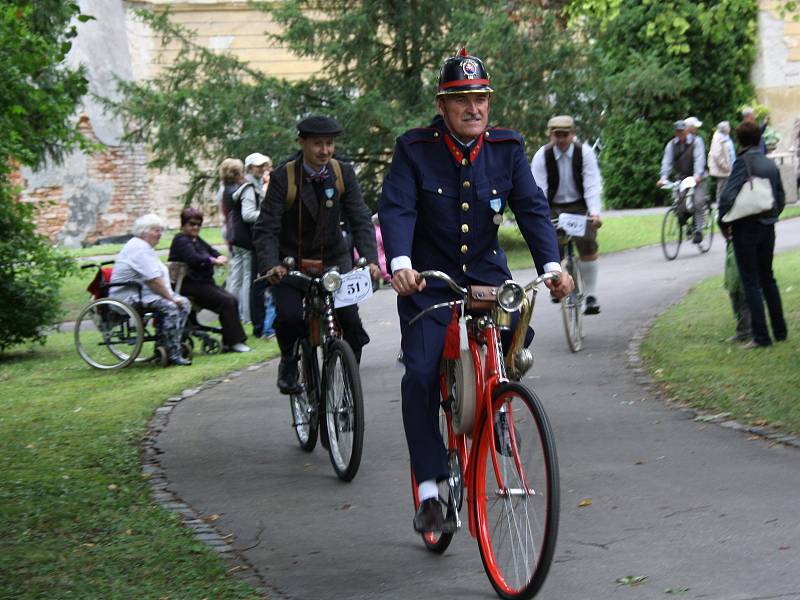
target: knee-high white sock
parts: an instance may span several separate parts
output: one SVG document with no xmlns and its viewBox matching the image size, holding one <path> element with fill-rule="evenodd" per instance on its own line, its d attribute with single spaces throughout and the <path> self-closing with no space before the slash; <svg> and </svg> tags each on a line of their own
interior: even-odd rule
<svg viewBox="0 0 800 600">
<path fill-rule="evenodd" d="M 430 479 L 422 482 L 418 485 L 418 495 L 420 503 L 430 498 L 438 498 L 438 487 L 437 483 L 435 479 Z"/>
<path fill-rule="evenodd" d="M 579 263 L 579 267 L 584 286 L 585 294 L 586 295 L 596 296 L 596 288 L 598 268 L 597 260 L 591 261 L 585 261 L 581 260 Z"/>
</svg>

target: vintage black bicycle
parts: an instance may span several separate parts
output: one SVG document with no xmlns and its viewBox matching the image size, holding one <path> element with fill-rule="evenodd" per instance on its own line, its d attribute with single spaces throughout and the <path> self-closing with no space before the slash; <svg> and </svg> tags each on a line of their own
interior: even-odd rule
<svg viewBox="0 0 800 600">
<path fill-rule="evenodd" d="M 667 260 L 674 260 L 677 256 L 683 239 L 691 240 L 695 231 L 694 198 L 696 183 L 693 177 L 688 177 L 680 181 L 668 181 L 660 188 L 672 192 L 672 202 L 664 216 L 661 232 L 661 242 L 663 254 Z M 705 253 L 710 250 L 713 240 L 716 219 L 714 206 L 711 199 L 707 199 L 702 231 L 703 239 L 696 246 L 701 253 Z"/>
<path fill-rule="evenodd" d="M 578 262 L 578 253 L 573 237 L 568 231 L 572 230 L 567 223 L 559 223 L 559 219 L 553 219 L 552 222 L 557 231 L 559 248 L 561 252 L 561 264 L 563 271 L 569 273 L 574 282 L 574 287 L 571 293 L 560 300 L 563 324 L 569 349 L 573 352 L 577 352 L 582 349 L 583 331 L 583 316 L 585 301 L 584 288 Z M 584 228 L 589 226 L 585 215 L 564 213 L 567 218 L 578 222 L 583 221 Z"/>
<path fill-rule="evenodd" d="M 352 348 L 344 339 L 335 314 L 334 295 L 342 286 L 343 277 L 335 267 L 322 274 L 305 272 L 295 269 L 295 261 L 288 257 L 283 263 L 288 272 L 281 281 L 304 290 L 304 317 L 309 332 L 297 342 L 296 353 L 299 357 L 299 379 L 302 389 L 300 393 L 290 395 L 292 426 L 301 448 L 308 452 L 314 451 L 318 438 L 328 451 L 332 465 L 338 477 L 344 481 L 351 481 L 357 473 L 362 456 L 364 429 L 363 395 L 358 362 Z M 360 258 L 354 271 L 368 271 L 365 260 Z"/>
</svg>

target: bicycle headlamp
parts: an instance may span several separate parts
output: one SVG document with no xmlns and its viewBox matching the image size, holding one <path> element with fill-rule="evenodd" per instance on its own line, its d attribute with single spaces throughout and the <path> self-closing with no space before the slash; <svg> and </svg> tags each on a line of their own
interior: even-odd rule
<svg viewBox="0 0 800 600">
<path fill-rule="evenodd" d="M 322 286 L 327 292 L 332 293 L 337 291 L 341 286 L 342 280 L 341 276 L 338 271 L 334 270 L 330 270 L 323 275 L 321 279 Z"/>
<path fill-rule="evenodd" d="M 513 281 L 507 281 L 498 288 L 497 295 L 497 299 L 498 303 L 503 310 L 507 312 L 514 312 L 520 309 L 524 298 L 524 291 L 521 285 Z"/>
</svg>

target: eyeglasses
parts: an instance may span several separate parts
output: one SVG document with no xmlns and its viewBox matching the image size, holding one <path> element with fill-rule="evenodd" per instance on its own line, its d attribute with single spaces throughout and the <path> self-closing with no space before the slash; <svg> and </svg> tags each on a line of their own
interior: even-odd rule
<svg viewBox="0 0 800 600">
<path fill-rule="evenodd" d="M 556 138 L 565 138 L 572 134 L 570 133 L 572 132 L 562 131 L 554 131 L 553 134 Z"/>
</svg>

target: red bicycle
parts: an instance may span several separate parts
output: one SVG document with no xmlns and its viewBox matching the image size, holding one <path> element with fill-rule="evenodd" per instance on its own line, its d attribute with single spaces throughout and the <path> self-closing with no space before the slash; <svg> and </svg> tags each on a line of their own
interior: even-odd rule
<svg viewBox="0 0 800 600">
<path fill-rule="evenodd" d="M 477 540 L 484 568 L 497 594 L 505 599 L 529 599 L 536 594 L 545 580 L 554 555 L 559 517 L 559 478 L 554 436 L 543 406 L 533 391 L 517 381 L 532 364 L 532 355 L 523 346 L 539 284 L 548 279 L 557 279 L 558 274 L 546 273 L 525 286 L 509 280 L 497 288 L 482 286 L 460 287 L 447 275 L 439 271 L 424 271 L 419 276 L 444 280 L 460 299 L 433 305 L 415 316 L 410 325 L 432 310 L 451 307 L 460 326 L 450 328 L 440 371 L 440 430 L 448 452 L 450 470 L 449 479 L 439 482 L 439 498 L 446 510 L 446 519 L 458 529 L 462 524 L 459 513 L 466 494 L 469 533 Z M 422 533 L 426 548 L 437 553 L 444 553 L 455 532 Z M 511 315 L 519 309 L 520 315 L 508 353 L 503 357 L 499 332 L 511 327 Z M 419 504 L 416 479 L 411 471 L 415 510 Z M 453 358 L 453 347 L 457 348 L 458 358 Z"/>
</svg>

